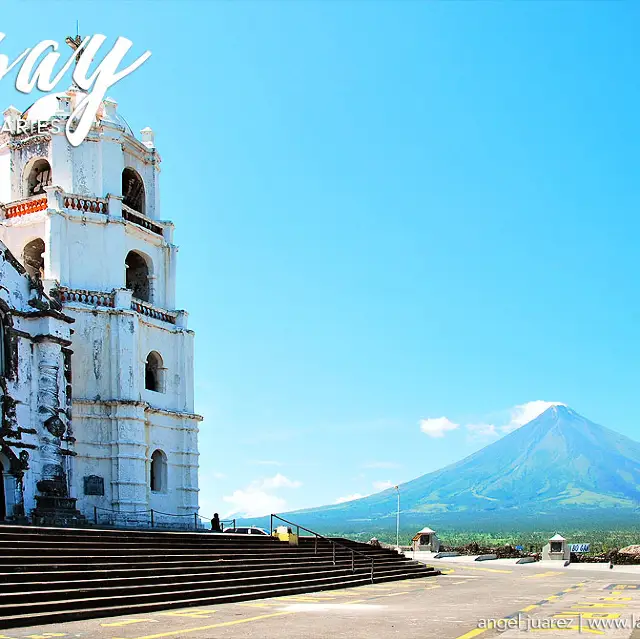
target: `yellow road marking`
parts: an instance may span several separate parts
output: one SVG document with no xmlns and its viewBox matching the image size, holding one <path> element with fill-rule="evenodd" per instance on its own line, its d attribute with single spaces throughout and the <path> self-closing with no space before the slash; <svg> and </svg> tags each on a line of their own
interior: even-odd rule
<svg viewBox="0 0 640 639">
<path fill-rule="evenodd" d="M 638 588 L 639 587 L 635 584 L 615 584 L 615 586 L 613 586 L 614 589 L 619 590 L 626 589 L 630 589 L 637 590 Z"/>
<path fill-rule="evenodd" d="M 549 572 L 538 573 L 531 575 L 526 576 L 525 578 L 530 579 L 548 577 L 556 576 L 562 574 L 559 572 L 551 571 L 547 571 Z"/>
<path fill-rule="evenodd" d="M 603 597 L 599 598 L 602 601 L 630 601 L 633 599 L 630 597 Z"/>
<path fill-rule="evenodd" d="M 466 566 L 466 565 L 458 569 L 463 570 L 472 570 L 488 572 L 497 573 L 509 574 L 513 572 L 512 570 L 506 570 L 486 568 L 483 568 L 471 566 Z"/>
<path fill-rule="evenodd" d="M 571 609 L 584 608 L 615 608 L 613 609 L 623 608 L 627 606 L 627 604 L 605 603 L 596 603 L 587 602 L 583 603 L 578 603 L 573 605 Z"/>
<path fill-rule="evenodd" d="M 537 604 L 532 604 L 534 605 L 530 605 L 522 609 L 521 608 L 521 612 L 528 612 L 540 606 Z"/>
<path fill-rule="evenodd" d="M 382 597 L 390 597 L 402 595 L 407 594 L 408 594 L 412 591 L 401 591 L 403 592 L 399 592 L 384 594 L 378 596 Z"/>
<path fill-rule="evenodd" d="M 99 624 L 103 627 L 119 627 L 138 623 L 145 622 L 157 622 L 153 619 L 128 619 L 130 620 L 125 620 L 117 622 L 105 623 Z"/>
<path fill-rule="evenodd" d="M 293 596 L 289 597 L 282 597 L 281 600 L 287 601 L 291 601 L 301 603 L 315 603 L 320 602 L 325 600 L 325 598 L 310 597 L 300 596 Z"/>
<path fill-rule="evenodd" d="M 457 639 L 471 639 L 487 631 L 489 629 L 487 628 L 478 628 L 458 637 Z"/>
<path fill-rule="evenodd" d="M 216 612 L 213 610 L 188 610 L 184 611 L 173 611 L 158 613 L 163 616 L 174 616 L 178 617 L 199 618 L 208 618 Z"/>
<path fill-rule="evenodd" d="M 194 628 L 184 629 L 151 635 L 137 637 L 132 639 L 160 639 L 166 637 L 191 633 L 214 629 L 217 628 L 227 627 L 274 617 L 282 616 L 290 614 L 294 614 L 294 611 L 283 611 L 242 619 L 203 626 Z M 123 639 L 125 638 L 115 637 L 112 639 Z"/>
<path fill-rule="evenodd" d="M 64 633 L 44 633 L 42 634 L 37 634 L 29 635 L 28 634 L 27 639 L 47 639 L 55 637 L 63 637 L 67 635 Z"/>
</svg>

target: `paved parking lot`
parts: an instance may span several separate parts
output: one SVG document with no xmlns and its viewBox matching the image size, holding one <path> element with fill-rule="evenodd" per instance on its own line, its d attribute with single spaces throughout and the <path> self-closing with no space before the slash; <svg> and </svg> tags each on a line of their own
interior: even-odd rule
<svg viewBox="0 0 640 639">
<path fill-rule="evenodd" d="M 50 639 L 54 638 L 121 639 L 188 639 L 258 637 L 265 639 L 281 639 L 285 637 L 342 638 L 386 637 L 454 639 L 529 636 L 533 633 L 554 637 L 577 635 L 635 638 L 633 624 L 640 624 L 640 581 L 634 574 L 581 570 L 577 574 L 566 570 L 532 566 L 507 566 L 485 562 L 477 565 L 437 562 L 444 574 L 436 577 L 231 604 L 157 612 L 149 614 L 74 622 L 4 631 L 0 639 Z"/>
</svg>

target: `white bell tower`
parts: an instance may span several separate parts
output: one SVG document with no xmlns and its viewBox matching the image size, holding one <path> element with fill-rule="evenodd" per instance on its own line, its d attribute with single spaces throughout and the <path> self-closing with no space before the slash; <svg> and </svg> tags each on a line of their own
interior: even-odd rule
<svg viewBox="0 0 640 639">
<path fill-rule="evenodd" d="M 87 139 L 76 148 L 67 141 L 64 128 L 81 94 L 74 88 L 41 99 L 22 115 L 12 106 L 3 113 L 11 131 L 0 134 L 0 237 L 42 287 L 63 304 L 64 312 L 76 319 L 72 337 L 72 427 L 75 440 L 71 490 L 80 510 L 91 520 L 97 511 L 101 521 L 109 521 L 109 512 L 155 510 L 184 515 L 198 511 L 197 450 L 198 415 L 194 415 L 193 332 L 187 329 L 187 313 L 175 309 L 175 282 L 177 247 L 173 243 L 173 223 L 161 219 L 159 192 L 160 159 L 151 129 L 144 129 L 137 140 L 112 99 L 104 100 Z M 28 121 L 26 127 L 15 126 L 21 119 Z"/>
</svg>

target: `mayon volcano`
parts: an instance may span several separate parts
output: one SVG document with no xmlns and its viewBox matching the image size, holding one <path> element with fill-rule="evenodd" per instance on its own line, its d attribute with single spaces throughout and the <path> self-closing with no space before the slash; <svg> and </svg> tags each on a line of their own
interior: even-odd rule
<svg viewBox="0 0 640 639">
<path fill-rule="evenodd" d="M 549 408 L 535 419 L 463 460 L 400 485 L 402 528 L 411 524 L 444 524 L 451 526 L 495 525 L 502 528 L 510 523 L 520 526 L 524 523 L 546 525 L 577 523 L 587 523 L 594 526 L 633 521 L 640 512 L 640 444 L 622 435 L 588 420 L 569 408 L 559 405 Z M 397 510 L 396 491 L 392 488 L 379 493 L 349 502 L 288 513 L 288 517 L 300 524 L 344 531 L 388 528 Z"/>
</svg>

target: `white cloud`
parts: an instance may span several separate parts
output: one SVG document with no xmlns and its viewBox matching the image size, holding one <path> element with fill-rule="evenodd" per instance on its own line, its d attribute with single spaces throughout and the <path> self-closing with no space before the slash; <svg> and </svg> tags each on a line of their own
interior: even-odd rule
<svg viewBox="0 0 640 639">
<path fill-rule="evenodd" d="M 439 418 L 429 418 L 420 420 L 420 428 L 422 432 L 433 438 L 442 438 L 446 432 L 459 428 L 459 424 L 454 423 L 444 416 Z"/>
<path fill-rule="evenodd" d="M 556 402 L 540 400 L 534 400 L 524 404 L 518 405 L 511 409 L 511 418 L 508 424 L 503 425 L 500 430 L 506 433 L 511 432 L 526 424 L 536 418 L 550 407 L 560 405 L 565 406 L 560 402 Z"/>
<path fill-rule="evenodd" d="M 238 516 L 251 517 L 261 516 L 286 510 L 286 500 L 273 492 L 283 488 L 290 489 L 298 488 L 302 485 L 300 481 L 292 480 L 277 472 L 275 476 L 259 480 L 254 480 L 244 489 L 235 490 L 231 495 L 224 496 L 222 500 L 230 505 L 231 510 L 224 516 L 228 517 L 233 514 Z"/>
<path fill-rule="evenodd" d="M 535 400 L 523 404 L 514 406 L 506 412 L 509 416 L 507 422 L 502 424 L 484 423 L 468 424 L 464 427 L 473 435 L 480 437 L 494 437 L 498 436 L 502 433 L 509 433 L 532 421 L 550 407 L 564 404 L 560 402 L 547 401 L 541 400 Z"/>
<path fill-rule="evenodd" d="M 366 496 L 359 493 L 354 494 L 338 498 L 335 502 L 335 504 L 339 504 L 351 501 L 365 497 Z"/>
<path fill-rule="evenodd" d="M 374 481 L 373 483 L 373 487 L 376 492 L 379 492 L 393 487 L 397 485 L 390 481 Z"/>
<path fill-rule="evenodd" d="M 282 498 L 250 487 L 246 489 L 234 491 L 232 495 L 224 496 L 223 500 L 232 506 L 230 512 L 224 516 L 229 517 L 235 515 L 246 517 L 257 517 L 279 512 L 286 510 L 286 501 Z"/>
<path fill-rule="evenodd" d="M 301 482 L 296 480 L 291 480 L 285 476 L 279 473 L 277 473 L 274 477 L 268 478 L 262 481 L 262 487 L 265 489 L 290 488 L 297 488 L 301 486 Z"/>
</svg>

